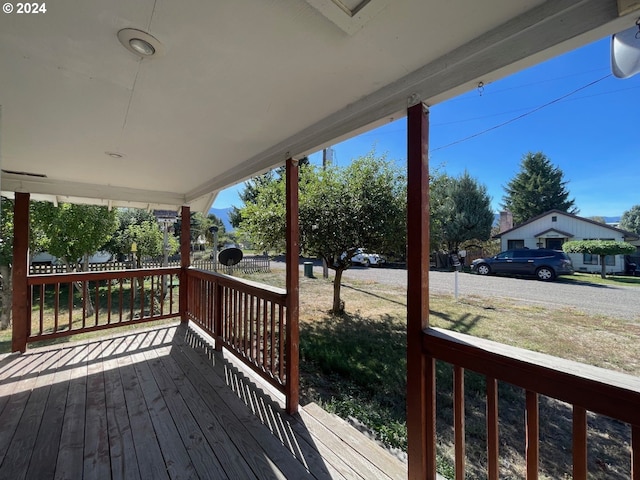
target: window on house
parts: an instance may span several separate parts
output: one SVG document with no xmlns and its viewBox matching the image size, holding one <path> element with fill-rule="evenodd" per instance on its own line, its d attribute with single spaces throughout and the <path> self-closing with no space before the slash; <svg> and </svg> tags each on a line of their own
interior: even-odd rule
<svg viewBox="0 0 640 480">
<path fill-rule="evenodd" d="M 551 219 L 552 222 L 557 222 L 557 216 L 552 216 Z"/>
<path fill-rule="evenodd" d="M 583 254 L 583 264 L 588 265 L 598 265 L 599 261 L 599 257 L 598 255 L 590 254 Z"/>
<path fill-rule="evenodd" d="M 517 240 L 508 240 L 507 245 L 507 249 L 510 250 L 518 249 L 522 249 L 526 246 L 523 239 L 519 239 Z"/>
</svg>

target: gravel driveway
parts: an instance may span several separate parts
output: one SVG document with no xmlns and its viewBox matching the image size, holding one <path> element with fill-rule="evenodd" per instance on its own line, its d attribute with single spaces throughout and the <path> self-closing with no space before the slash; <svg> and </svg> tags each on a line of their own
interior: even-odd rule
<svg viewBox="0 0 640 480">
<path fill-rule="evenodd" d="M 483 297 L 510 298 L 516 301 L 558 308 L 571 307 L 590 313 L 594 313 L 640 322 L 640 288 L 636 287 L 577 284 L 560 281 L 550 282 L 543 282 L 533 279 L 490 276 L 486 277 L 467 273 L 458 273 L 458 296 L 473 295 Z M 406 287 L 407 271 L 398 269 L 353 267 L 344 272 L 343 279 L 373 280 L 380 283 Z M 455 273 L 451 272 L 430 271 L 430 293 L 454 294 Z M 315 274 L 319 275 L 321 271 L 315 267 Z"/>
</svg>

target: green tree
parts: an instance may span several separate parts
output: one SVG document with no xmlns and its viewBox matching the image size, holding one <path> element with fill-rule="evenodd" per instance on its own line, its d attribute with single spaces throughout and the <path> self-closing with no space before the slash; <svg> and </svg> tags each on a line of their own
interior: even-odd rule
<svg viewBox="0 0 640 480">
<path fill-rule="evenodd" d="M 564 175 L 561 169 L 553 165 L 547 156 L 540 152 L 534 153 L 530 152 L 523 156 L 520 167 L 520 171 L 504 188 L 506 194 L 503 198 L 502 207 L 512 212 L 515 225 L 519 224 L 531 218 L 553 209 L 573 214 L 578 213 L 578 209 L 574 207 L 575 199 L 569 199 L 569 193 L 566 188 L 568 181 L 563 180 Z"/>
<path fill-rule="evenodd" d="M 630 254 L 636 252 L 636 247 L 630 243 L 607 240 L 582 240 L 580 241 L 568 241 L 563 244 L 563 251 L 567 253 L 577 253 L 599 255 L 601 267 L 601 277 L 606 279 L 606 270 L 605 257 L 609 255 L 617 255 Z"/>
<path fill-rule="evenodd" d="M 146 210 L 134 208 L 121 208 L 117 210 L 117 227 L 110 240 L 105 244 L 104 249 L 115 255 L 119 256 L 128 255 L 131 250 L 131 239 L 127 233 L 128 229 L 131 225 L 140 225 L 145 222 L 156 222 L 155 215 L 151 212 Z"/>
<path fill-rule="evenodd" d="M 67 267 L 67 271 L 75 270 L 79 259 L 85 258 L 102 248 L 111 238 L 117 227 L 116 212 L 105 207 L 89 205 L 81 205 L 65 203 L 55 206 L 48 202 L 33 202 L 32 206 L 33 218 L 32 226 L 43 232 L 47 239 L 47 249 L 53 256 L 63 259 Z M 86 269 L 87 262 L 85 260 L 84 265 Z"/>
<path fill-rule="evenodd" d="M 2 286 L 1 297 L 2 306 L 0 312 L 0 330 L 4 330 L 9 327 L 11 320 L 12 298 L 12 277 L 13 247 L 14 205 L 12 200 L 2 197 L 0 200 L 1 204 L 0 233 L 0 275 L 2 279 Z"/>
<path fill-rule="evenodd" d="M 299 212 L 301 248 L 308 254 L 322 258 L 335 273 L 332 312 L 339 315 L 344 311 L 344 304 L 341 299 L 340 292 L 342 272 L 350 266 L 350 259 L 358 248 L 383 252 L 396 252 L 404 250 L 406 241 L 406 180 L 403 172 L 390 162 L 371 153 L 358 159 L 346 168 L 331 166 L 324 170 L 307 165 L 300 169 L 300 183 Z M 254 203 L 246 204 L 241 211 L 242 217 L 241 229 L 261 248 L 283 248 L 285 235 L 285 196 L 284 181 L 280 178 L 261 187 Z"/>
<path fill-rule="evenodd" d="M 32 227 L 42 231 L 47 240 L 47 249 L 53 256 L 63 259 L 67 272 L 77 269 L 78 261 L 82 259 L 82 270 L 88 270 L 88 257 L 101 248 L 109 241 L 117 226 L 116 211 L 105 207 L 89 205 L 80 205 L 65 203 L 55 206 L 48 202 L 32 202 Z M 87 291 L 87 284 L 74 283 L 86 300 L 88 316 L 93 313 L 93 307 L 91 299 Z"/>
<path fill-rule="evenodd" d="M 131 246 L 135 241 L 137 249 L 137 267 L 141 269 L 143 257 L 158 257 L 163 255 L 164 235 L 157 221 L 155 219 L 151 221 L 146 220 L 139 224 L 131 224 L 128 226 L 124 236 L 128 245 L 128 250 L 131 251 Z M 179 241 L 173 236 L 168 236 L 168 254 L 170 255 L 176 252 L 179 247 Z"/>
<path fill-rule="evenodd" d="M 459 178 L 448 178 L 443 187 L 435 190 L 438 205 L 436 217 L 441 224 L 441 241 L 447 251 L 451 253 L 456 253 L 463 242 L 472 240 L 485 241 L 489 239 L 494 218 L 491 208 L 491 199 L 487 193 L 486 187 L 480 184 L 465 171 Z M 444 195 L 439 199 L 437 195 Z"/>
<path fill-rule="evenodd" d="M 629 210 L 624 212 L 621 218 L 620 224 L 620 228 L 627 231 L 635 233 L 640 235 L 640 205 L 633 205 Z"/>
<path fill-rule="evenodd" d="M 244 183 L 244 189 L 238 194 L 244 206 L 252 203 L 256 203 L 258 194 L 261 191 L 269 184 L 275 181 L 280 181 L 284 176 L 286 168 L 284 165 L 274 170 L 270 170 L 264 174 L 255 177 L 249 180 Z M 238 228 L 242 221 L 242 209 L 235 206 L 234 205 L 229 213 L 229 221 L 234 228 Z M 298 165 L 302 169 L 310 164 L 308 157 L 305 156 L 298 161 Z"/>
</svg>

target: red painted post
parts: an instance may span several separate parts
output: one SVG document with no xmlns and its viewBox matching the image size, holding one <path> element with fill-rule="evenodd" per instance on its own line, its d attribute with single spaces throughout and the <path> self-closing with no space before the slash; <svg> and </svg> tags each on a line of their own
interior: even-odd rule
<svg viewBox="0 0 640 480">
<path fill-rule="evenodd" d="M 297 412 L 299 401 L 299 223 L 298 188 L 298 161 L 290 158 L 286 163 L 286 285 L 287 295 L 285 356 L 286 360 L 286 411 L 291 414 Z"/>
<path fill-rule="evenodd" d="M 429 242 L 428 159 L 428 109 L 424 104 L 419 103 L 408 108 L 407 131 L 408 148 L 407 171 L 408 176 L 407 195 L 407 391 L 408 474 L 409 480 L 436 480 L 435 468 L 435 361 L 423 357 L 421 343 L 422 331 L 428 327 L 429 301 Z"/>
<path fill-rule="evenodd" d="M 187 206 L 182 206 L 181 213 L 181 227 L 180 242 L 181 264 L 181 268 L 179 290 L 179 307 L 181 319 L 182 322 L 188 322 L 188 317 L 187 313 L 188 309 L 188 281 L 187 270 L 190 265 L 190 208 Z"/>
<path fill-rule="evenodd" d="M 13 296 L 12 313 L 13 328 L 12 333 L 12 351 L 25 353 L 30 325 L 30 303 L 29 288 L 27 284 L 28 266 L 29 228 L 29 207 L 30 195 L 26 193 L 15 193 L 14 210 L 13 264 L 12 269 Z"/>
</svg>

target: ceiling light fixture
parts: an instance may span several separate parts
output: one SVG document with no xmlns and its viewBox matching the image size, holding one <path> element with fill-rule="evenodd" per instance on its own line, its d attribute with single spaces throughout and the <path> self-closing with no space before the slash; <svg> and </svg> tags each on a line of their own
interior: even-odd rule
<svg viewBox="0 0 640 480">
<path fill-rule="evenodd" d="M 125 48 L 139 57 L 146 58 L 156 57 L 163 53 L 164 49 L 161 43 L 156 38 L 149 34 L 140 30 L 130 28 L 126 28 L 119 31 L 117 35 L 120 42 Z"/>
</svg>

